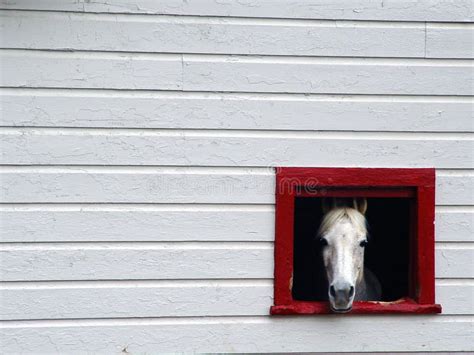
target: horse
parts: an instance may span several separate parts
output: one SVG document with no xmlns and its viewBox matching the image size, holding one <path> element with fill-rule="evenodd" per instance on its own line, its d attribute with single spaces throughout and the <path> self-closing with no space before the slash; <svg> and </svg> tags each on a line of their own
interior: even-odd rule
<svg viewBox="0 0 474 355">
<path fill-rule="evenodd" d="M 330 206 L 327 199 L 323 199 L 323 217 L 317 235 L 320 244 L 327 285 L 327 294 L 331 310 L 336 313 L 346 313 L 352 310 L 353 301 L 381 301 L 381 285 L 374 273 L 364 266 L 364 249 L 368 242 L 367 222 L 365 215 L 367 208 L 367 200 L 354 198 L 349 202 L 339 199 L 332 199 Z"/>
</svg>

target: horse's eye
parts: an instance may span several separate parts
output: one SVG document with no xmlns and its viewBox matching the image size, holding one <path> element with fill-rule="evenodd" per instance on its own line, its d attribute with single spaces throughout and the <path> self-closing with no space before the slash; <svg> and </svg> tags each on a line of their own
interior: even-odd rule
<svg viewBox="0 0 474 355">
<path fill-rule="evenodd" d="M 368 241 L 366 240 L 364 240 L 360 242 L 360 246 L 363 247 L 367 246 L 368 245 Z"/>
<path fill-rule="evenodd" d="M 320 238 L 319 240 L 319 244 L 324 247 L 325 246 L 329 245 L 328 244 L 327 240 L 324 238 Z"/>
</svg>

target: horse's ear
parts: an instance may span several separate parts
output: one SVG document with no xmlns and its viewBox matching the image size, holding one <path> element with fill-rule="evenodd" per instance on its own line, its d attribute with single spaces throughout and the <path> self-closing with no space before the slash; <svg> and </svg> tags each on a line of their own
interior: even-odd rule
<svg viewBox="0 0 474 355">
<path fill-rule="evenodd" d="M 367 209 L 367 199 L 365 198 L 354 198 L 353 200 L 353 204 L 354 208 L 360 212 L 361 214 L 365 214 L 365 213 Z"/>
<path fill-rule="evenodd" d="M 321 201 L 322 210 L 324 214 L 328 213 L 333 207 L 334 209 L 334 199 L 330 198 L 322 198 Z"/>
</svg>

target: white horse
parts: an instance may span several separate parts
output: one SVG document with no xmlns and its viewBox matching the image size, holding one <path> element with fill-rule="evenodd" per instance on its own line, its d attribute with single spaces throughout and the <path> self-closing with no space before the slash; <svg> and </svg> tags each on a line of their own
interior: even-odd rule
<svg viewBox="0 0 474 355">
<path fill-rule="evenodd" d="M 328 208 L 327 202 L 323 202 L 324 215 L 318 233 L 319 240 L 322 248 L 322 255 L 328 283 L 328 297 L 332 311 L 339 313 L 351 312 L 353 301 L 376 301 L 381 299 L 381 287 L 379 281 L 371 271 L 364 267 L 364 248 L 368 242 L 367 223 L 364 215 L 367 208 L 367 199 L 352 199 L 352 207 L 347 204 L 341 207 L 339 199 L 332 199 L 332 206 Z"/>
</svg>

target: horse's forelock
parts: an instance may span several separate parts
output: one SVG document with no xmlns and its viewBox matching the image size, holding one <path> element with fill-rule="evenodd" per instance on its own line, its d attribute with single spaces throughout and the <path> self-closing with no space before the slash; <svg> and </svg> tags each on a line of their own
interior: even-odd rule
<svg viewBox="0 0 474 355">
<path fill-rule="evenodd" d="M 327 233 L 331 227 L 343 220 L 349 220 L 355 227 L 359 229 L 365 233 L 367 233 L 367 226 L 365 216 L 354 208 L 344 207 L 342 208 L 336 208 L 332 209 L 324 215 L 324 216 L 318 231 L 318 235 L 321 236 Z"/>
</svg>

